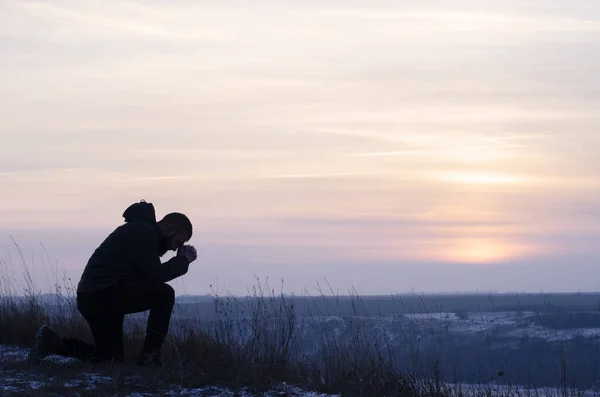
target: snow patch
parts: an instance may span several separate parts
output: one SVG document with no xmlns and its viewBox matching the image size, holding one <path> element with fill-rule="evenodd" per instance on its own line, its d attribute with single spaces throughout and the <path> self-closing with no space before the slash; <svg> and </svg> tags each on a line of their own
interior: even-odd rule
<svg viewBox="0 0 600 397">
<path fill-rule="evenodd" d="M 48 355 L 44 360 L 45 362 L 49 362 L 55 365 L 67 367 L 76 365 L 82 362 L 74 358 L 66 357 L 65 357 L 57 355 Z"/>
<path fill-rule="evenodd" d="M 433 312 L 431 313 L 418 313 L 404 314 L 403 317 L 413 320 L 422 321 L 456 321 L 460 319 L 456 313 L 446 312 Z"/>
<path fill-rule="evenodd" d="M 92 373 L 82 373 L 81 375 L 85 379 L 75 379 L 68 382 L 64 383 L 64 388 L 84 388 L 87 390 L 92 390 L 96 389 L 98 385 L 107 384 L 112 382 L 112 378 Z"/>
<path fill-rule="evenodd" d="M 183 396 L 190 397 L 257 397 L 257 394 L 254 394 L 246 390 L 238 391 L 214 387 L 203 387 L 203 388 L 172 390 L 165 394 L 171 397 L 181 397 Z M 338 395 L 331 395 L 314 392 L 306 391 L 296 387 L 292 387 L 282 384 L 271 391 L 261 394 L 262 397 L 279 397 L 283 396 L 290 397 L 341 397 Z M 133 393 L 127 397 L 148 397 L 152 396 L 151 394 L 137 393 Z"/>
<path fill-rule="evenodd" d="M 515 386 L 499 385 L 494 383 L 477 385 L 455 383 L 457 384 L 446 383 L 445 385 L 451 390 L 457 393 L 461 392 L 465 397 L 486 395 L 496 393 L 500 395 L 517 396 L 532 396 L 555 397 L 573 396 L 584 397 L 598 397 L 598 392 L 593 390 L 583 390 L 567 388 L 566 392 L 560 388 L 541 388 L 535 389 L 519 386 Z"/>
<path fill-rule="evenodd" d="M 46 384 L 45 382 L 39 381 L 30 381 L 28 384 L 29 388 L 35 390 L 37 390 L 43 388 Z"/>
<path fill-rule="evenodd" d="M 28 353 L 28 349 L 24 349 L 19 347 L 13 346 L 0 345 L 0 361 L 4 362 L 9 361 L 23 361 L 27 359 Z"/>
<path fill-rule="evenodd" d="M 555 330 L 532 324 L 527 327 L 518 328 L 505 333 L 504 336 L 509 337 L 521 338 L 524 337 L 537 338 L 544 339 L 550 342 L 565 342 L 569 340 L 580 338 L 589 338 L 600 337 L 600 329 L 594 328 L 570 329 Z"/>
</svg>

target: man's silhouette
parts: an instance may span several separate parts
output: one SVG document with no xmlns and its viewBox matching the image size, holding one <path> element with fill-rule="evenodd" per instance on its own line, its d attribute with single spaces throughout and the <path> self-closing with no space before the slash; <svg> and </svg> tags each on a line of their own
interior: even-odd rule
<svg viewBox="0 0 600 397">
<path fill-rule="evenodd" d="M 150 310 L 144 343 L 138 364 L 160 364 L 160 350 L 168 330 L 175 299 L 174 289 L 167 282 L 187 273 L 189 264 L 198 258 L 194 246 L 184 245 L 192 236 L 192 224 L 186 216 L 180 213 L 168 213 L 157 223 L 153 204 L 143 201 L 130 205 L 123 214 L 125 223 L 114 230 L 95 251 L 88 261 L 77 288 L 77 308 L 89 325 L 95 344 L 89 344 L 73 338 L 64 338 L 45 325 L 40 328 L 29 356 L 30 363 L 38 363 L 49 354 L 73 357 L 89 362 L 123 361 L 123 324 L 125 315 Z M 160 258 L 170 250 L 177 251 L 176 256 L 162 264 Z"/>
</svg>

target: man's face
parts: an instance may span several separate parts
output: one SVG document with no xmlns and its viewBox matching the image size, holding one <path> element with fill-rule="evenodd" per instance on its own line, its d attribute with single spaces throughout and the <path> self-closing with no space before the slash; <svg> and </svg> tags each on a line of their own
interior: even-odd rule
<svg viewBox="0 0 600 397">
<path fill-rule="evenodd" d="M 164 255 L 170 250 L 175 251 L 182 247 L 189 238 L 188 234 L 185 230 L 179 229 L 173 225 L 165 225 L 160 228 L 165 239 L 165 240 L 161 247 L 160 257 Z"/>
<path fill-rule="evenodd" d="M 174 251 L 175 251 L 182 247 L 188 239 L 187 233 L 180 231 L 175 231 L 172 236 L 169 236 L 170 242 L 170 249 Z"/>
</svg>

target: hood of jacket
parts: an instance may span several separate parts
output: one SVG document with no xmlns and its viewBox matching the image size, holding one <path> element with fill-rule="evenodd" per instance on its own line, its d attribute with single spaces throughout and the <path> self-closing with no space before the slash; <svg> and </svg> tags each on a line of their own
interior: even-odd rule
<svg viewBox="0 0 600 397">
<path fill-rule="evenodd" d="M 127 208 L 122 215 L 126 223 L 133 222 L 140 222 L 145 223 L 152 227 L 156 232 L 158 236 L 160 244 L 160 251 L 162 255 L 168 251 L 168 239 L 162 232 L 159 227 L 156 218 L 156 213 L 153 204 L 145 201 L 146 200 L 141 200 L 140 202 L 134 203 Z"/>
<path fill-rule="evenodd" d="M 157 224 L 154 205 L 143 200 L 129 206 L 122 215 L 126 223 L 131 222 L 140 222 L 147 223 L 153 225 Z"/>
</svg>

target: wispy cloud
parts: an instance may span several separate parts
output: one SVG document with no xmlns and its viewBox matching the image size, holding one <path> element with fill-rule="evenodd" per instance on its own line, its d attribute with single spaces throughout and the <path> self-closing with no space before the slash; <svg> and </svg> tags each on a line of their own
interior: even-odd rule
<svg viewBox="0 0 600 397">
<path fill-rule="evenodd" d="M 367 9 L 362 10 L 342 11 L 338 13 L 363 18 L 381 20 L 389 19 L 396 20 L 426 22 L 419 28 L 425 30 L 460 30 L 469 31 L 480 30 L 484 27 L 488 30 L 513 31 L 596 31 L 600 30 L 600 22 L 572 18 L 544 16 L 537 16 L 527 17 L 519 15 L 512 15 L 505 12 L 484 11 L 470 11 L 420 12 L 373 12 Z"/>
<path fill-rule="evenodd" d="M 335 6 L 300 1 L 292 7 L 267 1 L 247 7 L 241 3 L 98 1 L 0 1 L 0 49 L 3 77 L 0 83 L 0 117 L 2 121 L 0 218 L 7 229 L 107 229 L 120 222 L 123 208 L 143 196 L 162 209 L 181 209 L 197 220 L 203 233 L 197 243 L 226 247 L 213 252 L 214 269 L 240 269 L 239 263 L 276 263 L 285 275 L 301 263 L 320 271 L 328 260 L 359 264 L 344 276 L 376 280 L 366 263 L 396 262 L 379 281 L 398 278 L 404 261 L 426 264 L 442 261 L 482 264 L 525 257 L 535 259 L 557 251 L 576 256 L 584 247 L 589 259 L 600 255 L 588 238 L 598 234 L 596 201 L 600 196 L 599 117 L 595 88 L 599 83 L 596 52 L 599 42 L 600 7 L 589 2 L 573 7 L 556 3 L 507 1 L 489 2 L 484 10 L 472 1 L 400 2 L 343 2 Z M 86 260 L 82 256 L 69 258 L 75 268 Z"/>
<path fill-rule="evenodd" d="M 349 173 L 345 173 L 326 173 L 304 174 L 279 174 L 269 175 L 263 176 L 263 178 L 282 179 L 318 179 L 325 178 L 323 179 L 336 178 L 345 178 L 359 176 L 365 176 L 365 174 Z"/>
<path fill-rule="evenodd" d="M 481 185 L 497 185 L 532 184 L 540 181 L 540 178 L 530 176 L 520 175 L 503 174 L 491 172 L 441 172 L 432 174 L 432 178 L 439 181 L 462 184 Z"/>
<path fill-rule="evenodd" d="M 379 157 L 402 156 L 425 156 L 434 154 L 437 151 L 431 150 L 401 150 L 397 151 L 390 151 L 376 152 L 358 153 L 354 153 L 348 154 L 348 156 L 355 157 Z"/>
<path fill-rule="evenodd" d="M 355 153 L 348 154 L 349 157 L 410 157 L 416 157 L 427 160 L 438 161 L 447 161 L 456 163 L 471 162 L 486 162 L 519 157 L 530 157 L 530 154 L 514 151 L 505 151 L 493 150 L 493 148 L 477 146 L 459 145 L 454 145 L 447 148 L 438 148 L 434 149 L 385 151 L 377 152 Z M 504 149 L 511 148 L 519 148 L 519 146 L 505 146 Z"/>
<path fill-rule="evenodd" d="M 93 1 L 60 3 L 51 1 L 34 1 L 28 2 L 8 1 L 9 10 L 53 24 L 55 29 L 67 29 L 82 34 L 99 38 L 117 37 L 125 35 L 133 35 L 138 37 L 186 40 L 191 39 L 222 39 L 229 36 L 226 31 L 215 26 L 200 29 L 192 24 L 190 19 L 186 18 L 189 13 L 162 7 L 158 8 L 133 2 L 101 2 Z M 200 9 L 196 9 L 195 14 L 199 17 L 204 16 L 208 17 L 207 13 L 199 13 Z"/>
</svg>

